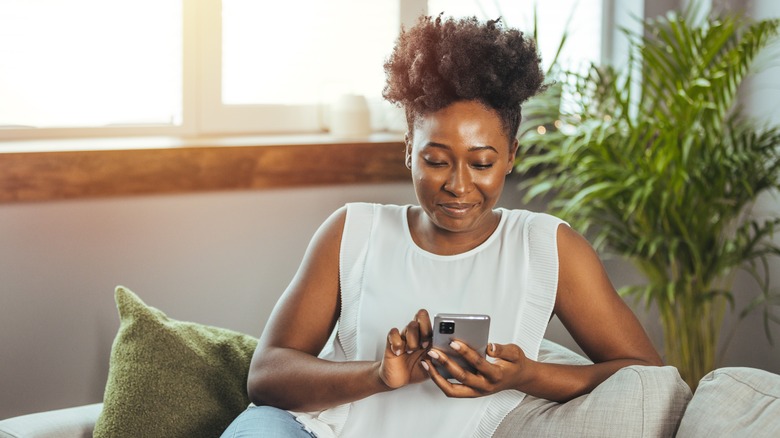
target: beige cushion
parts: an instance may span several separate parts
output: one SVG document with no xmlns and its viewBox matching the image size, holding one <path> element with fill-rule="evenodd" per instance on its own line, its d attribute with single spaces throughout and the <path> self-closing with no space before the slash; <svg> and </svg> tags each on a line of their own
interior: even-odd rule
<svg viewBox="0 0 780 438">
<path fill-rule="evenodd" d="M 679 430 L 678 437 L 704 437 L 708 438 L 732 436 L 747 437 L 780 437 L 780 375 L 753 368 L 741 367 L 737 368 L 722 368 L 711 372 L 701 380 L 685 414 Z"/>
<path fill-rule="evenodd" d="M 590 393 L 565 403 L 559 403 L 527 395 L 522 403 L 506 417 L 496 432 L 494 437 L 621 437 L 669 437 L 674 436 L 686 406 L 691 397 L 690 390 L 680 377 L 676 368 L 666 367 L 629 366 L 618 371 Z M 592 362 L 556 344 L 544 340 L 539 357 L 542 362 L 584 365 Z"/>
<path fill-rule="evenodd" d="M 253 337 L 225 329 L 169 319 L 162 311 L 146 306 L 133 292 L 118 286 L 115 296 L 120 318 L 120 327 L 112 348 L 108 379 L 105 390 L 103 410 L 95 426 L 95 437 L 218 437 L 232 420 L 245 409 L 249 402 L 245 388 L 250 360 L 257 342 Z"/>
<path fill-rule="evenodd" d="M 102 404 L 87 405 L 20 416 L 0 421 L 0 438 L 51 438 L 74 437 L 90 437 L 96 420 L 102 408 Z"/>
</svg>

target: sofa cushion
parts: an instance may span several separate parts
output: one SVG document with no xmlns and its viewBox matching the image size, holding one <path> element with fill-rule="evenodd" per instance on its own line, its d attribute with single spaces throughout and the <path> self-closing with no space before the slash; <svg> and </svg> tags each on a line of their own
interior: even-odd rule
<svg viewBox="0 0 780 438">
<path fill-rule="evenodd" d="M 74 437 L 91 437 L 96 419 L 101 411 L 102 403 L 87 405 L 24 415 L 0 421 L 0 438 L 51 438 Z"/>
<path fill-rule="evenodd" d="M 669 437 L 674 436 L 691 395 L 691 391 L 681 378 L 676 368 L 666 367 L 629 366 L 618 371 L 589 393 L 565 403 L 559 403 L 527 395 L 521 404 L 506 417 L 493 437 L 513 437 L 517 436 L 548 437 L 573 436 L 582 437 Z M 538 357 L 542 362 L 578 365 L 588 365 L 590 361 L 554 343 L 544 340 Z"/>
<path fill-rule="evenodd" d="M 120 437 L 161 436 L 176 437 L 219 436 L 232 420 L 249 405 L 246 386 L 249 363 L 257 342 L 255 338 L 225 329 L 171 319 L 159 310 L 147 306 L 131 291 L 121 286 L 116 288 L 115 296 L 120 318 L 120 326 L 111 351 L 109 373 L 104 396 L 104 406 L 95 426 L 94 437 Z"/>
<path fill-rule="evenodd" d="M 679 430 L 679 437 L 743 436 L 748 437 L 780 437 L 780 376 L 763 370 L 744 367 L 734 368 L 721 368 L 711 372 L 701 379 L 694 395 L 687 409 Z"/>
</svg>

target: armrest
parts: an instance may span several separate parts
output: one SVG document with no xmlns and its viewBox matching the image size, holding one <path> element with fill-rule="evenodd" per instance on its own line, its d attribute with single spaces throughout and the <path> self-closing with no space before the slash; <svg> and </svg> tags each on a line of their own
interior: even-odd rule
<svg viewBox="0 0 780 438">
<path fill-rule="evenodd" d="M 37 413 L 15 417 L 0 421 L 0 438 L 77 438 L 92 437 L 93 428 L 102 408 L 102 403 L 94 404 Z"/>
<path fill-rule="evenodd" d="M 561 345 L 547 339 L 542 339 L 537 359 L 539 362 L 552 363 L 575 365 L 588 365 L 593 363 L 593 362 L 577 353 Z"/>
<path fill-rule="evenodd" d="M 714 370 L 700 380 L 694 396 L 687 408 L 678 432 L 678 437 L 693 438 L 724 436 L 767 437 L 780 437 L 780 375 L 763 370 L 745 367 L 729 367 Z"/>
<path fill-rule="evenodd" d="M 630 437 L 670 437 L 675 435 L 692 394 L 675 367 L 653 367 L 636 365 L 621 369 L 588 394 L 579 397 L 566 403 L 558 403 L 527 395 L 518 407 L 507 415 L 495 433 L 493 437 L 536 436 L 590 436 L 623 438 Z M 590 363 L 587 359 L 549 341 L 544 341 L 538 358 L 543 362 L 583 365 Z"/>
</svg>

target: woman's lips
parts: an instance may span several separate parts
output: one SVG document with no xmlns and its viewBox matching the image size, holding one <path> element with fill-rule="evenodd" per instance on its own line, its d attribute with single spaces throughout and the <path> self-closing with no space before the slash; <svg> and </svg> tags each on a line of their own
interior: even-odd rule
<svg viewBox="0 0 780 438">
<path fill-rule="evenodd" d="M 440 203 L 440 207 L 448 214 L 452 216 L 463 216 L 467 214 L 477 204 L 469 203 Z"/>
</svg>

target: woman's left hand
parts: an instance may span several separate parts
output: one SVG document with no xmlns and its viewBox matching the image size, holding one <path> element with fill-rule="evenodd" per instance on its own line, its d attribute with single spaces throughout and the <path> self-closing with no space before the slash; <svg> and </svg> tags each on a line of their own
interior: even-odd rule
<svg viewBox="0 0 780 438">
<path fill-rule="evenodd" d="M 472 398 L 492 394 L 507 389 L 519 389 L 526 378 L 532 361 L 526 358 L 521 348 L 513 344 L 489 344 L 486 352 L 489 357 L 497 359 L 492 363 L 464 343 L 455 340 L 450 346 L 477 370 L 476 374 L 465 370 L 440 350 L 432 349 L 428 354 L 428 358 L 424 360 L 425 366 L 432 380 L 448 397 L 463 398 Z M 446 368 L 452 377 L 460 383 L 453 383 L 441 376 L 435 366 L 437 364 Z"/>
</svg>

